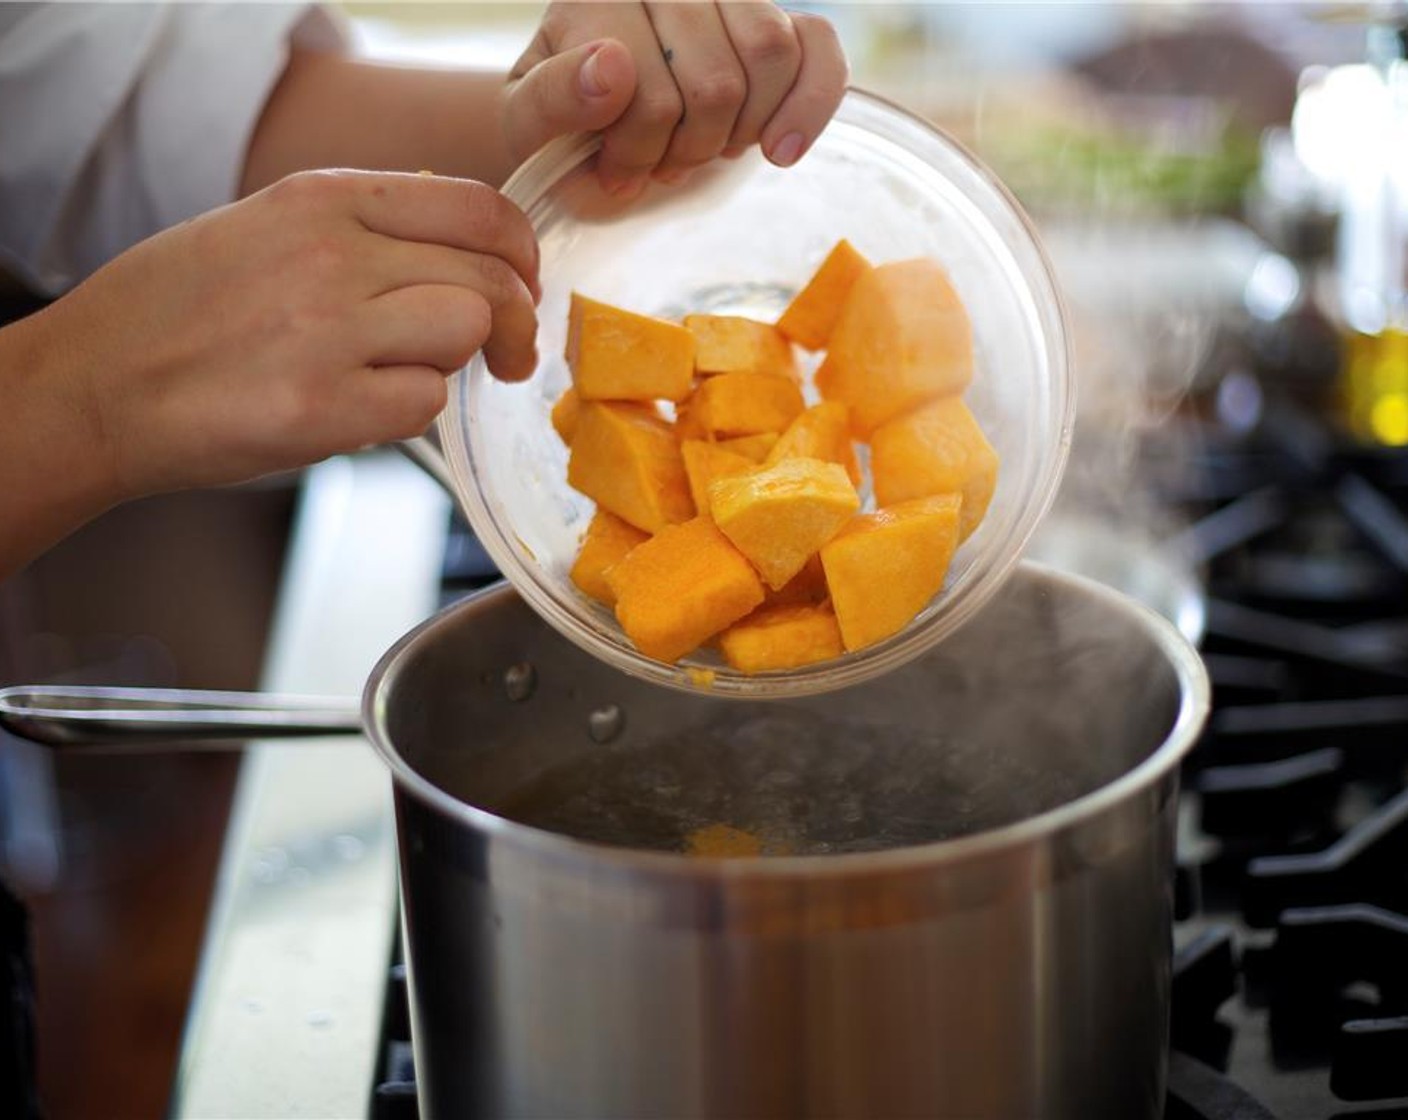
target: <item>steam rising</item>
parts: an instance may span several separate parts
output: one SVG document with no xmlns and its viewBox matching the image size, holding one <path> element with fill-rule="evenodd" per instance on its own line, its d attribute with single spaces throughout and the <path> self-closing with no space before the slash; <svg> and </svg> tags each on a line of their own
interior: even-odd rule
<svg viewBox="0 0 1408 1120">
<path fill-rule="evenodd" d="M 669 695 L 642 684 L 622 685 L 623 734 L 607 745 L 580 734 L 549 741 L 532 732 L 536 706 L 555 706 L 541 691 L 515 709 L 537 750 L 515 783 L 505 771 L 526 753 L 499 742 L 496 757 L 441 745 L 417 765 L 452 794 L 524 823 L 607 844 L 680 851 L 689 832 L 718 822 L 756 834 L 769 854 L 849 852 L 914 845 L 999 827 L 1066 803 L 1115 779 L 1156 750 L 1171 730 L 1178 707 L 1177 676 L 1136 617 L 1119 603 L 1022 574 L 973 622 L 921 660 L 862 687 L 790 703 L 745 703 Z"/>
<path fill-rule="evenodd" d="M 1140 548 L 1159 550 L 1164 560 L 1190 570 L 1193 559 L 1170 551 L 1183 525 L 1177 514 L 1159 501 L 1139 450 L 1155 429 L 1166 460 L 1185 465 L 1193 448 L 1191 430 L 1168 425 L 1218 355 L 1239 310 L 1247 279 L 1260 257 L 1260 244 L 1242 229 L 1219 221 L 1169 221 L 1143 224 L 1101 223 L 1045 231 L 1069 310 L 1079 411 L 1071 454 L 1057 503 L 1033 549 L 1033 557 L 1100 578 L 1131 592 L 1128 582 L 1107 570 L 1095 571 L 1071 549 L 1072 526 L 1091 526 L 1126 539 L 1131 555 Z"/>
</svg>

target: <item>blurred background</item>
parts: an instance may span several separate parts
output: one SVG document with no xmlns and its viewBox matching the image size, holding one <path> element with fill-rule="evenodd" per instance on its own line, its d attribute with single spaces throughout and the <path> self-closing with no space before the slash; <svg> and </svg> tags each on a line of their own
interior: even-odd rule
<svg viewBox="0 0 1408 1120">
<path fill-rule="evenodd" d="M 1193 490 L 1191 466 L 1229 449 L 1272 447 L 1323 466 L 1324 448 L 1348 447 L 1404 484 L 1400 449 L 1408 445 L 1408 348 L 1403 200 L 1408 183 L 1408 104 L 1399 5 L 1276 3 L 801 4 L 834 20 L 852 60 L 853 80 L 939 123 L 988 162 L 1030 212 L 1054 260 L 1071 313 L 1081 412 L 1068 477 L 1038 554 L 1071 547 L 1070 524 L 1092 524 L 1166 548 L 1197 573 L 1210 555 L 1208 541 L 1182 531 L 1200 503 L 1226 498 Z M 0 735 L 0 871 L 30 904 L 37 958 L 43 1091 L 53 1118 L 159 1115 L 167 1097 L 236 770 L 234 758 L 66 759 L 61 763 Z M 256 486 L 154 499 L 112 512 L 0 589 L 0 681 L 55 680 L 226 688 L 256 685 L 298 484 L 283 477 Z M 401 62 L 507 69 L 528 42 L 542 9 L 535 4 L 342 4 L 363 53 Z"/>
</svg>

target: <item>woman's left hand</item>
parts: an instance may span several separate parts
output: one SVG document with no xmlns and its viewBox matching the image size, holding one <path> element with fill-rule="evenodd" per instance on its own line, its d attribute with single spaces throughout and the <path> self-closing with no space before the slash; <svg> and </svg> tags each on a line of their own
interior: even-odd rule
<svg viewBox="0 0 1408 1120">
<path fill-rule="evenodd" d="M 606 190 L 625 199 L 639 193 L 650 176 L 672 183 L 718 155 L 735 156 L 754 144 L 776 165 L 789 166 L 802 157 L 838 107 L 848 79 L 848 67 L 833 27 L 818 16 L 787 12 L 766 0 L 732 0 L 728 2 L 558 2 L 551 4 L 531 45 L 511 71 L 504 107 L 504 128 L 513 157 L 520 161 L 553 137 L 572 132 L 599 131 L 605 134 L 597 172 Z"/>
</svg>

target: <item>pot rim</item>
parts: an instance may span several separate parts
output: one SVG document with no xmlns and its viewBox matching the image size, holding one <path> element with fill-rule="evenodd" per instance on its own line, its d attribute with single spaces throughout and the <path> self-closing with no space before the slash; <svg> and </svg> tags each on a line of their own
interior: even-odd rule
<svg viewBox="0 0 1408 1120">
<path fill-rule="evenodd" d="M 497 583 L 439 611 L 402 636 L 382 656 L 370 674 L 363 693 L 362 712 L 365 733 L 400 788 L 433 810 L 494 842 L 507 843 L 539 855 L 562 858 L 596 866 L 698 879 L 747 879 L 811 877 L 824 868 L 828 875 L 905 871 L 993 856 L 1081 826 L 1151 787 L 1174 769 L 1197 740 L 1210 707 L 1210 683 L 1201 657 L 1176 626 L 1150 608 L 1100 582 L 1024 559 L 1012 573 L 1079 589 L 1132 616 L 1168 660 L 1180 685 L 1180 702 L 1174 722 L 1157 749 L 1109 783 L 1038 814 L 995 828 L 926 844 L 864 852 L 774 856 L 757 859 L 703 857 L 610 845 L 549 832 L 502 817 L 454 797 L 414 769 L 393 745 L 386 723 L 387 698 L 412 652 L 460 614 L 489 596 L 517 594 L 509 583 Z"/>
</svg>

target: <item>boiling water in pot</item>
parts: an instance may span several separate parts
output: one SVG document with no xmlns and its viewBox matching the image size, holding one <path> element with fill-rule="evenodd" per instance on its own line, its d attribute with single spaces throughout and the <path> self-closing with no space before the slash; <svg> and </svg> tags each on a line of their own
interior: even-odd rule
<svg viewBox="0 0 1408 1120">
<path fill-rule="evenodd" d="M 554 765 L 495 805 L 495 811 L 519 822 L 585 840 L 647 849 L 684 850 L 692 832 L 721 823 L 751 834 L 761 842 L 763 855 L 857 852 L 922 844 L 1011 823 L 1079 796 L 1091 775 L 1051 767 L 1049 758 L 939 729 L 838 720 L 799 710 L 768 709 L 649 741 L 602 746 Z"/>
</svg>

